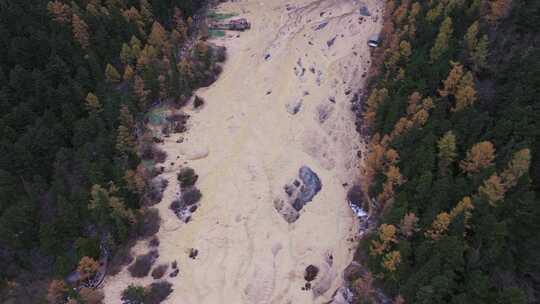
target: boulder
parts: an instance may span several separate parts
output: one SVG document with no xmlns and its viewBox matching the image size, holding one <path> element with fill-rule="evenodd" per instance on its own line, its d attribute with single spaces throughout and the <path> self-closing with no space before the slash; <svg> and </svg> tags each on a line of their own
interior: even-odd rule
<svg viewBox="0 0 540 304">
<path fill-rule="evenodd" d="M 296 100 L 287 104 L 286 105 L 286 109 L 289 114 L 293 115 L 297 114 L 300 110 L 302 106 L 302 101 L 303 100 L 300 99 Z"/>
<path fill-rule="evenodd" d="M 305 270 L 304 279 L 309 282 L 313 281 L 316 277 L 319 271 L 318 267 L 317 267 L 313 265 L 309 265 Z"/>
<path fill-rule="evenodd" d="M 317 174 L 308 167 L 304 166 L 299 169 L 299 177 L 303 184 L 303 187 L 301 187 L 299 198 L 302 202 L 306 203 L 311 201 L 316 194 L 322 189 L 322 185 L 320 180 Z"/>
</svg>

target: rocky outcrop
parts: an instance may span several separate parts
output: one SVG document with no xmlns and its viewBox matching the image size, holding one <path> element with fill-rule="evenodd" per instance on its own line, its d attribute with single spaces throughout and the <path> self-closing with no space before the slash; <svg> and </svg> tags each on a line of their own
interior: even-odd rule
<svg viewBox="0 0 540 304">
<path fill-rule="evenodd" d="M 278 212 L 282 215 L 287 222 L 291 223 L 295 221 L 299 218 L 299 213 L 302 208 L 315 197 L 315 196 L 322 188 L 322 184 L 316 173 L 306 166 L 304 166 L 299 169 L 298 177 L 288 184 L 283 187 L 284 191 L 280 196 L 274 200 L 274 206 Z"/>
</svg>

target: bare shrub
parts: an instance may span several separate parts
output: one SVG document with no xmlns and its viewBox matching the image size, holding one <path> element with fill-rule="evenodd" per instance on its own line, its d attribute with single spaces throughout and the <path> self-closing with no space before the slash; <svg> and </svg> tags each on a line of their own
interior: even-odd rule
<svg viewBox="0 0 540 304">
<path fill-rule="evenodd" d="M 122 296 L 121 298 L 123 303 L 134 304 L 144 304 L 145 302 L 145 291 L 144 287 L 140 286 L 130 285 L 122 292 Z"/>
<path fill-rule="evenodd" d="M 179 182 L 181 187 L 184 188 L 190 187 L 194 185 L 198 179 L 198 175 L 195 173 L 194 169 L 187 167 L 181 169 L 177 176 L 177 178 Z"/>
<path fill-rule="evenodd" d="M 60 301 L 64 298 L 66 293 L 67 293 L 68 289 L 64 281 L 58 280 L 53 280 L 50 284 L 48 288 L 47 299 L 48 302 L 52 304 L 56 303 Z"/>
<path fill-rule="evenodd" d="M 141 237 L 149 237 L 155 235 L 159 230 L 161 222 L 161 218 L 158 210 L 154 208 L 150 208 L 143 211 L 141 220 L 139 223 L 138 235 Z"/>
<path fill-rule="evenodd" d="M 149 241 L 148 246 L 151 247 L 158 247 L 160 243 L 159 238 L 156 236 L 155 236 Z"/>
<path fill-rule="evenodd" d="M 87 304 L 101 304 L 104 298 L 104 295 L 102 291 L 88 288 L 82 288 L 79 292 L 79 294 L 83 301 Z"/>
<path fill-rule="evenodd" d="M 141 158 L 144 160 L 150 160 L 154 159 L 154 150 L 151 144 L 144 144 L 141 149 Z"/>
<path fill-rule="evenodd" d="M 168 264 L 162 264 L 157 266 L 152 270 L 151 276 L 154 278 L 152 279 L 161 279 L 164 275 L 166 272 L 168 268 Z"/>
<path fill-rule="evenodd" d="M 226 48 L 224 47 L 218 46 L 213 49 L 214 53 L 214 57 L 216 62 L 222 62 L 226 61 Z"/>
<path fill-rule="evenodd" d="M 187 206 L 192 205 L 198 202 L 199 202 L 202 197 L 202 195 L 199 189 L 193 187 L 186 190 L 184 192 L 181 197 L 183 204 Z"/>
<path fill-rule="evenodd" d="M 202 106 L 203 104 L 204 106 L 205 101 L 201 97 L 197 96 L 196 95 L 193 103 L 195 109 L 196 109 Z"/>
<path fill-rule="evenodd" d="M 145 304 L 158 304 L 165 300 L 172 292 L 173 291 L 172 286 L 172 284 L 166 281 L 162 281 L 160 282 L 153 283 L 150 285 L 150 289 L 145 298 Z"/>
<path fill-rule="evenodd" d="M 132 241 L 124 246 L 116 248 L 115 253 L 108 265 L 107 274 L 110 275 L 115 275 L 119 273 L 124 265 L 129 265 L 133 260 L 130 248 L 134 245 Z"/>
<path fill-rule="evenodd" d="M 159 255 L 156 249 L 146 254 L 138 256 L 135 261 L 128 269 L 132 277 L 141 278 L 147 276 L 152 266 L 156 260 Z"/>
<path fill-rule="evenodd" d="M 164 163 L 167 157 L 167 153 L 165 151 L 155 148 L 154 149 L 154 159 L 156 163 Z"/>
<path fill-rule="evenodd" d="M 168 185 L 168 180 L 164 179 L 161 179 L 157 181 L 155 180 L 151 182 L 147 192 L 145 195 L 144 200 L 144 205 L 147 206 L 152 206 L 158 203 L 162 200 L 163 196 L 163 192 L 164 192 Z"/>
</svg>

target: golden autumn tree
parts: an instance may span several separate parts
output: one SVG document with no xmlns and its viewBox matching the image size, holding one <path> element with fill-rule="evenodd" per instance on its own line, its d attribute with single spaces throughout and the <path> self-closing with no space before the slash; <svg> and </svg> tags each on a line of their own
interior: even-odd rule
<svg viewBox="0 0 540 304">
<path fill-rule="evenodd" d="M 458 111 L 462 110 L 471 105 L 476 101 L 476 91 L 473 76 L 471 72 L 467 72 L 461 79 L 458 84 L 457 89 L 455 95 L 455 100 L 456 104 L 452 111 Z"/>
<path fill-rule="evenodd" d="M 140 166 L 135 170 L 127 170 L 124 175 L 124 180 L 126 183 L 127 189 L 128 189 L 133 192 L 141 194 L 144 192 L 146 186 L 146 182 L 144 178 L 144 168 L 142 165 L 138 165 Z"/>
<path fill-rule="evenodd" d="M 120 54 L 120 58 L 122 63 L 124 64 L 128 64 L 133 62 L 135 58 L 130 47 L 127 43 L 123 43 L 122 46 L 122 48 Z"/>
<path fill-rule="evenodd" d="M 132 133 L 133 128 L 134 124 L 133 118 L 126 105 L 122 105 L 120 112 L 120 124 L 118 127 L 117 132 L 116 149 L 120 152 L 124 153 L 131 152 L 135 150 L 135 139 Z"/>
<path fill-rule="evenodd" d="M 411 45 L 408 41 L 404 40 L 400 42 L 400 52 L 401 56 L 408 59 L 411 55 L 412 53 L 412 49 Z"/>
<path fill-rule="evenodd" d="M 102 108 L 102 106 L 97 96 L 95 95 L 91 92 L 89 92 L 86 97 L 85 100 L 86 101 L 85 106 L 89 111 L 100 111 Z"/>
<path fill-rule="evenodd" d="M 454 95 L 455 101 L 455 105 L 452 109 L 454 112 L 462 110 L 474 103 L 477 99 L 474 78 L 470 71 L 465 71 L 462 65 L 458 62 L 451 62 L 452 68 L 447 78 L 443 82 L 443 88 L 439 90 L 439 94 L 443 97 L 450 95 Z"/>
<path fill-rule="evenodd" d="M 354 288 L 357 293 L 364 298 L 368 298 L 372 296 L 375 291 L 373 286 L 374 280 L 374 278 L 371 272 L 367 271 L 366 273 L 359 278 L 354 282 Z"/>
<path fill-rule="evenodd" d="M 115 67 L 110 64 L 107 64 L 105 72 L 106 80 L 107 82 L 112 83 L 116 83 L 120 81 L 121 79 L 119 72 L 117 71 Z"/>
<path fill-rule="evenodd" d="M 445 175 L 449 165 L 454 162 L 457 156 L 456 147 L 456 138 L 452 131 L 448 131 L 437 143 L 439 151 L 438 155 L 439 161 L 439 169 L 442 174 Z"/>
<path fill-rule="evenodd" d="M 512 0 L 487 0 L 487 6 L 488 4 L 487 11 L 488 11 L 485 17 L 488 22 L 493 25 L 500 21 L 502 19 L 508 16 L 512 6 Z"/>
<path fill-rule="evenodd" d="M 137 67 L 139 70 L 143 69 L 151 63 L 157 57 L 158 53 L 156 49 L 151 45 L 147 44 L 142 50 L 139 55 L 137 61 Z"/>
<path fill-rule="evenodd" d="M 439 16 L 441 16 L 444 9 L 444 5 L 442 1 L 440 2 L 439 2 L 437 6 L 434 7 L 429 10 L 428 11 L 426 15 L 426 20 L 433 23 L 434 21 L 438 19 Z"/>
<path fill-rule="evenodd" d="M 67 286 L 63 280 L 52 280 L 48 287 L 47 298 L 47 300 L 49 304 L 56 304 L 62 301 L 68 291 L 68 287 Z"/>
<path fill-rule="evenodd" d="M 374 177 L 380 168 L 381 169 L 384 163 L 384 158 L 386 151 L 385 147 L 380 143 L 380 136 L 377 134 L 375 134 L 368 145 L 368 151 L 366 159 L 364 163 L 364 174 L 366 181 L 363 185 L 363 189 L 365 193 L 368 193 L 369 187 Z"/>
<path fill-rule="evenodd" d="M 72 30 L 75 41 L 76 41 L 80 44 L 83 49 L 86 49 L 89 45 L 90 44 L 89 37 L 88 26 L 77 14 L 73 14 L 72 19 Z"/>
<path fill-rule="evenodd" d="M 450 215 L 451 220 L 455 219 L 458 216 L 462 214 L 464 215 L 464 224 L 466 228 L 469 228 L 468 222 L 472 216 L 472 211 L 474 208 L 474 206 L 470 197 L 466 196 L 451 210 Z"/>
<path fill-rule="evenodd" d="M 168 40 L 168 36 L 166 31 L 163 27 L 158 21 L 154 21 L 152 25 L 151 32 L 148 39 L 148 43 L 156 48 L 156 50 L 162 50 L 163 53 L 168 54 L 170 50 L 170 45 Z"/>
<path fill-rule="evenodd" d="M 454 95 L 457 90 L 457 87 L 460 81 L 464 74 L 463 66 L 458 62 L 455 62 L 451 61 L 450 63 L 452 67 L 451 71 L 450 71 L 448 76 L 443 82 L 443 87 L 439 92 L 440 96 L 445 97 L 449 95 Z"/>
<path fill-rule="evenodd" d="M 141 35 L 145 35 L 145 23 L 142 16 L 141 15 L 137 9 L 133 7 L 129 8 L 131 9 L 125 10 L 123 11 L 123 15 L 127 21 L 131 22 L 135 24 L 138 30 Z"/>
<path fill-rule="evenodd" d="M 486 198 L 490 204 L 490 205 L 495 206 L 497 202 L 503 200 L 506 190 L 503 184 L 501 178 L 496 174 L 492 174 L 488 179 L 484 181 L 483 185 L 479 187 L 479 194 Z"/>
<path fill-rule="evenodd" d="M 476 47 L 478 43 L 478 38 L 477 38 L 479 31 L 479 23 L 480 22 L 476 21 L 467 29 L 464 39 L 466 44 L 466 48 L 469 53 L 472 53 Z"/>
<path fill-rule="evenodd" d="M 451 222 L 451 218 L 449 214 L 447 212 L 443 212 L 439 214 L 438 214 L 436 218 L 433 222 L 429 230 L 425 232 L 425 236 L 430 238 L 433 240 L 439 240 L 444 233 L 446 233 Z"/>
<path fill-rule="evenodd" d="M 418 106 L 422 98 L 422 96 L 419 92 L 415 91 L 409 96 L 408 101 L 407 113 L 408 115 L 412 115 L 416 113 L 418 108 Z"/>
<path fill-rule="evenodd" d="M 72 13 L 70 6 L 61 2 L 57 0 L 53 1 L 48 2 L 47 7 L 48 12 L 52 15 L 54 21 L 61 24 L 65 24 L 69 22 L 71 17 Z"/>
<path fill-rule="evenodd" d="M 418 219 L 416 215 L 411 212 L 406 214 L 405 215 L 401 221 L 399 226 L 401 234 L 403 234 L 406 238 L 410 238 L 414 233 L 414 232 L 418 231 L 417 225 L 418 223 Z"/>
<path fill-rule="evenodd" d="M 87 256 L 83 256 L 85 257 L 82 257 L 78 264 L 77 271 L 78 272 L 80 276 L 80 280 L 85 280 L 95 275 L 97 272 L 99 268 L 99 263 L 92 258 Z"/>
<path fill-rule="evenodd" d="M 464 172 L 471 173 L 476 173 L 485 168 L 491 165 L 495 157 L 495 149 L 492 143 L 488 141 L 484 141 L 474 145 L 471 149 L 467 152 L 466 159 L 460 162 L 460 167 Z"/>
<path fill-rule="evenodd" d="M 133 78 L 134 72 L 134 71 L 130 64 L 126 65 L 124 71 L 123 76 L 123 80 L 125 81 L 129 81 Z"/>
<path fill-rule="evenodd" d="M 389 246 L 397 242 L 397 230 L 395 226 L 391 224 L 382 224 L 379 228 L 378 236 L 378 240 L 373 240 L 370 247 L 370 255 L 379 255 L 383 254 L 385 250 L 387 250 Z"/>
<path fill-rule="evenodd" d="M 470 54 L 473 64 L 474 69 L 477 71 L 487 66 L 487 60 L 489 49 L 489 41 L 487 35 L 483 35 L 479 40 L 475 48 L 471 54 Z"/>
<path fill-rule="evenodd" d="M 380 104 L 384 102 L 384 101 L 388 96 L 388 91 L 385 87 L 380 89 L 374 89 L 370 95 L 367 100 L 367 108 L 363 116 L 364 125 L 370 127 L 368 126 L 372 126 L 375 121 L 376 115 L 377 110 Z"/>
<path fill-rule="evenodd" d="M 446 17 L 442 23 L 435 41 L 434 45 L 430 51 L 430 57 L 432 61 L 438 60 L 447 50 L 449 46 L 449 42 L 453 33 L 453 29 L 452 20 L 450 17 Z"/>
<path fill-rule="evenodd" d="M 101 304 L 104 298 L 104 295 L 102 291 L 84 287 L 80 289 L 79 294 L 79 295 L 84 302 L 86 304 Z"/>
<path fill-rule="evenodd" d="M 141 42 L 137 37 L 133 36 L 132 37 L 130 40 L 130 45 L 131 55 L 132 55 L 134 59 L 137 59 L 139 57 L 142 50 L 142 46 Z"/>
<path fill-rule="evenodd" d="M 502 172 L 501 177 L 505 188 L 508 189 L 516 185 L 518 180 L 525 174 L 528 172 L 530 164 L 531 158 L 531 154 L 529 149 L 522 149 L 514 154 L 506 169 Z"/>
<path fill-rule="evenodd" d="M 86 7 L 86 11 L 91 15 L 95 17 L 99 16 L 100 14 L 100 13 L 96 6 L 92 3 L 88 3 Z"/>
<path fill-rule="evenodd" d="M 401 260 L 401 255 L 399 251 L 394 250 L 386 254 L 383 258 L 382 265 L 384 269 L 390 272 L 392 272 L 396 271 L 398 265 L 400 264 Z"/>
<path fill-rule="evenodd" d="M 378 195 L 377 199 L 380 204 L 386 208 L 390 207 L 392 202 L 393 202 L 395 187 L 403 184 L 405 181 L 398 167 L 390 164 L 385 172 L 386 180 L 383 186 L 383 191 Z"/>
</svg>

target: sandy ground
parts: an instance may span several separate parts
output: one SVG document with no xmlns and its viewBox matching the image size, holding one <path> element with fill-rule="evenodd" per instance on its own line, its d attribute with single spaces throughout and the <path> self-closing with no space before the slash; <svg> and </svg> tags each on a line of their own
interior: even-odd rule
<svg viewBox="0 0 540 304">
<path fill-rule="evenodd" d="M 365 84 L 362 75 L 369 67 L 368 37 L 380 30 L 380 13 L 376 1 L 332 0 L 276 0 L 260 1 L 249 0 L 223 3 L 219 11 L 238 13 L 252 22 L 252 30 L 241 33 L 230 32 L 228 36 L 213 42 L 227 46 L 228 56 L 223 73 L 215 84 L 196 93 L 207 101 L 201 110 L 186 110 L 191 116 L 188 133 L 170 136 L 161 147 L 168 153 L 167 168 L 162 176 L 170 181 L 162 202 L 156 205 L 162 218 L 162 226 L 157 235 L 160 239 L 158 264 L 177 261 L 181 272 L 174 278 L 165 277 L 175 288 L 165 303 L 191 304 L 292 303 L 326 303 L 343 283 L 342 272 L 352 259 L 358 222 L 346 202 L 347 184 L 357 178 L 359 162 L 357 152 L 361 147 L 350 108 L 352 95 Z M 298 168 L 308 165 L 321 178 L 322 190 L 301 210 L 299 219 L 290 225 L 275 209 L 272 200 L 283 193 L 283 186 L 297 175 Z M 203 194 L 201 206 L 188 224 L 181 223 L 168 206 L 180 191 L 175 177 L 180 167 L 186 165 L 194 168 L 200 177 L 197 185 Z M 117 275 L 107 278 L 104 288 L 107 303 L 120 303 L 120 292 L 131 283 L 145 285 L 152 282 L 152 278 L 133 279 L 125 269 Z M 312 290 L 304 291 L 304 270 L 310 263 L 321 268 Z M 147 241 L 140 241 L 133 249 L 134 255 L 148 252 Z M 294 116 L 287 111 L 287 104 L 295 104 L 300 99 L 302 104 L 298 113 Z M 373 16 L 360 20 L 359 8 L 366 4 Z M 197 259 L 189 259 L 189 248 L 199 249 Z M 201 153 L 209 156 L 194 160 Z M 180 136 L 185 138 L 183 143 L 176 142 Z M 327 43 L 335 37 L 333 45 Z"/>
</svg>

